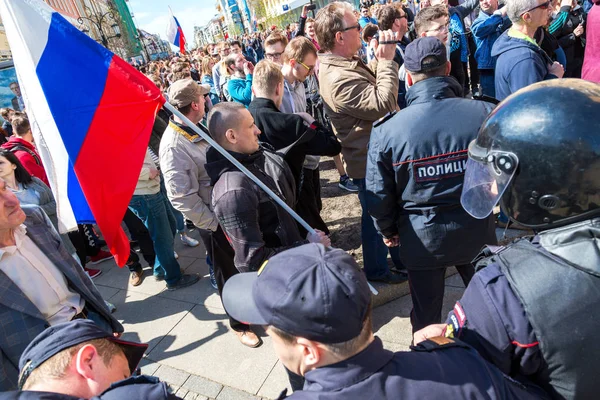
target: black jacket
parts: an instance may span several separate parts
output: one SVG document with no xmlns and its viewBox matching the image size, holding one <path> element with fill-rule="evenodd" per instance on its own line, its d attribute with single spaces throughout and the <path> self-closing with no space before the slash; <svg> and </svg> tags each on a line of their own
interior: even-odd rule
<svg viewBox="0 0 600 400">
<path fill-rule="evenodd" d="M 301 237 L 295 220 L 257 185 L 215 149 L 211 147 L 207 152 L 207 163 L 205 167 L 213 185 L 212 202 L 213 210 L 235 253 L 234 261 L 236 267 L 240 272 L 257 271 L 266 260 L 275 254 L 292 247 L 307 243 Z M 230 153 L 291 207 L 295 204 L 296 193 L 294 180 L 290 170 L 286 163 L 279 155 L 261 148 L 258 152 L 248 155 L 230 152 Z"/>
<path fill-rule="evenodd" d="M 560 47 L 564 50 L 567 61 L 566 66 L 565 77 L 580 78 L 581 71 L 585 50 L 585 39 L 586 35 L 584 29 L 584 34 L 578 37 L 573 32 L 581 23 L 586 28 L 586 15 L 581 6 L 571 11 L 570 5 L 562 6 L 556 18 L 548 28 L 558 40 Z"/>
<path fill-rule="evenodd" d="M 460 342 L 447 340 L 442 345 L 439 337 L 435 341 L 429 340 L 411 348 L 415 351 L 394 353 L 384 349 L 381 340 L 377 338 L 361 352 L 346 360 L 309 371 L 305 376 L 306 381 L 303 390 L 294 392 L 288 399 L 293 400 L 337 400 L 374 399 L 378 400 L 413 399 L 542 399 L 547 397 L 540 389 L 532 385 L 525 385 L 505 377 L 497 368 L 485 361 L 475 350 Z"/>
<path fill-rule="evenodd" d="M 341 145 L 331 130 L 326 129 L 316 121 L 310 125 L 301 117 L 297 115 L 280 112 L 272 100 L 264 98 L 254 98 L 248 108 L 254 119 L 256 126 L 261 130 L 260 141 L 268 143 L 279 153 L 283 155 L 291 170 L 296 182 L 296 189 L 300 186 L 303 163 L 306 155 L 318 155 L 335 156 L 341 152 Z M 290 148 L 279 152 L 289 146 Z"/>
<path fill-rule="evenodd" d="M 410 87 L 407 93 L 408 107 L 374 129 L 370 139 L 367 166 L 366 184 L 369 213 L 374 217 L 378 230 L 387 238 L 399 233 L 401 249 L 400 256 L 407 268 L 436 268 L 469 263 L 484 245 L 496 243 L 493 217 L 479 221 L 470 216 L 461 206 L 460 201 L 469 144 L 475 138 L 482 123 L 494 107 L 489 103 L 461 98 L 462 89 L 453 77 L 437 77 L 421 81 Z"/>
</svg>

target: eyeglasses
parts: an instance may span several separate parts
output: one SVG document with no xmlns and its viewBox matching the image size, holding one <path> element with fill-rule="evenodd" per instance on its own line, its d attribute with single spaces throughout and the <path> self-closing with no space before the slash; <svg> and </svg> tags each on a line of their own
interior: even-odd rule
<svg viewBox="0 0 600 400">
<path fill-rule="evenodd" d="M 314 68 L 314 66 L 312 66 L 310 67 L 305 64 L 304 63 L 297 60 L 296 61 L 305 68 L 307 69 L 308 73 L 312 72 Z"/>
<path fill-rule="evenodd" d="M 449 30 L 449 24 L 445 24 L 447 25 L 442 25 L 434 29 L 430 29 L 426 31 L 428 32 L 448 32 Z"/>
<path fill-rule="evenodd" d="M 402 15 L 396 19 L 407 19 L 407 15 L 405 14 L 403 15 Z"/>
<path fill-rule="evenodd" d="M 340 32 L 343 32 L 355 29 L 356 29 L 359 33 L 362 29 L 360 25 L 361 24 L 357 24 L 357 25 L 352 26 L 344 28 L 345 29 L 340 30 Z"/>
<path fill-rule="evenodd" d="M 278 60 L 281 58 L 282 52 L 278 52 L 280 53 L 266 53 L 265 56 L 267 59 L 272 60 Z"/>
<path fill-rule="evenodd" d="M 526 14 L 524 13 L 530 12 L 534 10 L 539 8 L 543 10 L 547 10 L 551 4 L 553 2 L 549 0 L 523 12 L 521 15 Z"/>
</svg>

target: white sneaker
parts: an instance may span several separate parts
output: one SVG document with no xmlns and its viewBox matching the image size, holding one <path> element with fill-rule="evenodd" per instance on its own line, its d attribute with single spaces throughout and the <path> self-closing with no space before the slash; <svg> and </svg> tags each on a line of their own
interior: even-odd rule
<svg viewBox="0 0 600 400">
<path fill-rule="evenodd" d="M 195 247 L 199 245 L 199 241 L 195 239 L 190 237 L 185 233 L 181 233 L 180 236 L 182 243 L 187 246 L 191 247 Z"/>
<path fill-rule="evenodd" d="M 177 252 L 174 251 L 174 258 L 177 259 L 179 258 L 179 254 L 178 256 Z"/>
</svg>

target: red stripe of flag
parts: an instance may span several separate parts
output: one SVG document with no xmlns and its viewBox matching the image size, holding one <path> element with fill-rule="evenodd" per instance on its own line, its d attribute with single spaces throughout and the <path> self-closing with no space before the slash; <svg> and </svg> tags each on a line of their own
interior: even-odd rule
<svg viewBox="0 0 600 400">
<path fill-rule="evenodd" d="M 164 102 L 161 91 L 145 77 L 120 58 L 114 56 L 111 61 L 103 94 L 75 163 L 74 169 L 89 206 L 104 237 L 119 266 L 124 266 L 129 256 L 129 241 L 120 226 L 136 186 L 154 122 L 156 114 Z"/>
<path fill-rule="evenodd" d="M 185 44 L 186 42 L 184 34 L 182 29 L 179 25 L 178 27 L 179 37 L 179 44 L 180 52 L 183 54 L 185 54 Z"/>
</svg>

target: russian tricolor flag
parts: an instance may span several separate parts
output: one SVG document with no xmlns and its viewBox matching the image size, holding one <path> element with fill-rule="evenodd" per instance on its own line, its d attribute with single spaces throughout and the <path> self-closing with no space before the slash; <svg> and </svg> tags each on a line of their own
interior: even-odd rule
<svg viewBox="0 0 600 400">
<path fill-rule="evenodd" d="M 171 44 L 175 46 L 179 47 L 181 54 L 185 54 L 185 48 L 186 40 L 182 29 L 176 17 L 172 13 L 169 20 L 169 24 L 167 28 L 167 37 Z"/>
<path fill-rule="evenodd" d="M 59 227 L 62 232 L 76 228 L 76 223 L 96 221 L 119 266 L 125 265 L 129 254 L 129 242 L 121 227 L 121 222 L 136 186 L 156 114 L 165 101 L 159 89 L 148 79 L 127 63 L 81 32 L 41 0 L 0 0 L 0 12 L 12 53 L 18 77 L 37 146 L 43 160 L 58 205 Z"/>
</svg>

